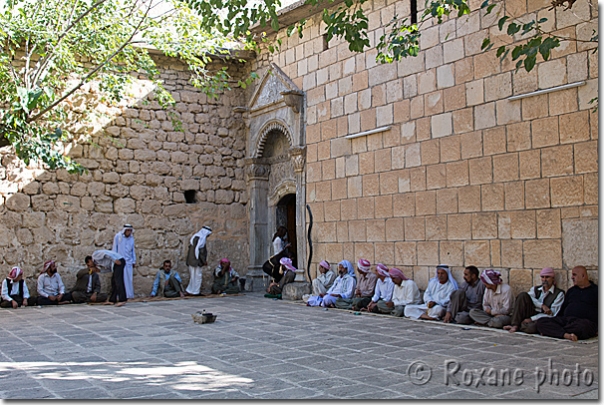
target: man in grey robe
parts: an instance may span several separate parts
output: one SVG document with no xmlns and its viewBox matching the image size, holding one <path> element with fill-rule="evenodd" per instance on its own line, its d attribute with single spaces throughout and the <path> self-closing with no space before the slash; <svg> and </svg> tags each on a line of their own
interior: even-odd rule
<svg viewBox="0 0 604 405">
<path fill-rule="evenodd" d="M 467 266 L 464 271 L 464 282 L 460 288 L 452 293 L 443 322 L 448 323 L 471 324 L 472 320 L 469 316 L 470 309 L 482 309 L 482 303 L 485 287 L 479 277 L 479 270 L 474 266 Z"/>
</svg>

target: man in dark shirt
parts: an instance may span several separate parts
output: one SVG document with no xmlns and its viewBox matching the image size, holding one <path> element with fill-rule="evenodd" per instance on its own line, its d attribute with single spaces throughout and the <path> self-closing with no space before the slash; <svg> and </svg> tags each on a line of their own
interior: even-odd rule
<svg viewBox="0 0 604 405">
<path fill-rule="evenodd" d="M 598 335 L 598 286 L 589 280 L 585 266 L 575 266 L 572 271 L 572 278 L 574 285 L 567 291 L 565 299 L 561 309 L 557 316 L 550 318 L 541 318 L 537 320 L 537 330 L 543 335 L 558 338 L 562 338 L 574 341 L 588 339 Z"/>
<path fill-rule="evenodd" d="M 102 302 L 106 301 L 108 297 L 107 294 L 101 293 L 101 284 L 99 274 L 100 271 L 95 264 L 91 256 L 87 256 L 85 260 L 87 268 L 80 270 L 77 274 L 76 284 L 71 292 L 73 301 L 74 303 L 97 302 Z"/>
<path fill-rule="evenodd" d="M 473 322 L 469 315 L 470 309 L 482 309 L 483 298 L 485 290 L 485 286 L 479 278 L 479 271 L 477 267 L 473 266 L 467 266 L 464 271 L 464 282 L 460 288 L 452 293 L 443 322 L 447 323 L 470 324 Z"/>
</svg>

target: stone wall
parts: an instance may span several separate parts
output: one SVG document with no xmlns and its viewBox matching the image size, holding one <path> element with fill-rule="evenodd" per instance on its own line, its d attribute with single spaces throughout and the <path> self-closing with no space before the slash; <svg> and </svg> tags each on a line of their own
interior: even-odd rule
<svg viewBox="0 0 604 405">
<path fill-rule="evenodd" d="M 439 262 L 453 265 L 455 278 L 461 282 L 464 265 L 500 269 L 516 294 L 534 284 L 542 267 L 555 267 L 560 288 L 572 286 L 569 269 L 579 264 L 589 267 L 591 278 L 597 281 L 598 245 L 598 119 L 589 102 L 598 92 L 598 53 L 593 54 L 594 43 L 563 42 L 547 62 L 540 60 L 532 72 L 515 71 L 515 63 L 508 59 L 500 62 L 494 52 L 505 37 L 498 32 L 496 11 L 488 17 L 481 10 L 422 30 L 420 55 L 394 64 L 377 65 L 375 48 L 361 54 L 351 54 L 346 43 L 334 39 L 325 45 L 320 14 L 309 18 L 303 38 L 287 37 L 283 29 L 278 35 L 284 42 L 279 53 L 263 55 L 256 63 L 259 70 L 274 61 L 306 94 L 307 200 L 314 214 L 312 273 L 321 259 L 336 263 L 345 258 L 354 262 L 360 257 L 402 268 L 423 290 Z M 506 12 L 514 16 L 548 17 L 547 28 L 560 34 L 588 41 L 597 27 L 597 11 L 584 2 L 576 2 L 572 11 L 552 10 L 548 0 L 512 0 L 503 2 Z M 410 14 L 408 1 L 369 0 L 364 6 L 369 15 L 369 38 L 374 45 L 395 13 L 402 16 Z M 582 86 L 510 102 L 508 97 L 586 80 Z M 387 131 L 350 140 L 343 137 L 384 126 L 391 126 Z M 496 44 L 491 52 L 481 52 L 481 42 L 490 32 Z M 471 1 L 472 10 L 479 10 L 481 1 Z"/>
<path fill-rule="evenodd" d="M 167 110 L 161 108 L 145 83 L 138 80 L 129 99 L 116 106 L 108 106 L 97 102 L 96 111 L 104 113 L 96 123 L 76 129 L 83 139 L 71 147 L 70 155 L 90 170 L 82 175 L 71 175 L 64 170 L 48 171 L 35 167 L 25 167 L 12 155 L 9 147 L 0 149 L 0 254 L 3 272 L 7 273 L 14 264 L 23 267 L 30 290 L 35 293 L 35 282 L 45 260 L 55 259 L 68 289 L 74 284 L 76 270 L 84 267 L 84 257 L 97 249 L 111 249 L 114 234 L 127 222 L 134 226 L 138 266 L 135 270 L 134 285 L 136 295 L 148 295 L 156 272 L 165 259 L 170 259 L 183 278 L 185 287 L 188 282 L 188 270 L 184 262 L 190 236 L 204 225 L 210 225 L 214 231 L 208 242 L 210 267 L 204 269 L 204 288 L 210 288 L 211 272 L 221 257 L 229 257 L 237 270 L 244 276 L 247 267 L 249 254 L 246 184 L 244 178 L 245 135 L 241 116 L 232 110 L 243 96 L 239 89 L 222 95 L 219 100 L 212 100 L 188 84 L 188 74 L 185 67 L 172 59 L 157 56 L 157 62 L 162 71 L 161 77 L 174 96 L 177 105 Z M 197 203 L 187 203 L 183 193 L 193 189 Z M 231 64 L 228 71 L 236 77 L 241 74 L 242 65 Z M 174 128 L 172 116 L 182 123 L 182 132 Z M 104 278 L 103 290 L 109 289 L 109 277 Z"/>
</svg>

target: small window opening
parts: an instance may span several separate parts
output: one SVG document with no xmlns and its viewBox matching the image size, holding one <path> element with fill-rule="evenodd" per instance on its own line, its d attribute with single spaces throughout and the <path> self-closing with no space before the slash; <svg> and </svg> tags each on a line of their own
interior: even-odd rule
<svg viewBox="0 0 604 405">
<path fill-rule="evenodd" d="M 325 51 L 329 49 L 329 46 L 327 38 L 327 34 L 323 34 L 322 36 L 323 40 L 323 51 Z"/>
<path fill-rule="evenodd" d="M 196 190 L 188 190 L 184 192 L 184 196 L 187 204 L 197 203 L 196 202 Z"/>
<path fill-rule="evenodd" d="M 417 1 L 415 0 L 410 0 L 410 17 L 412 25 L 417 23 Z"/>
</svg>

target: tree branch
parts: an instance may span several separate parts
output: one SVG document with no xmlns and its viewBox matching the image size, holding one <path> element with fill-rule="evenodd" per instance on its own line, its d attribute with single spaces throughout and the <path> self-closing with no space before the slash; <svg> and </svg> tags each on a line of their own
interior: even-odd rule
<svg viewBox="0 0 604 405">
<path fill-rule="evenodd" d="M 55 51 L 64 38 L 66 37 L 70 30 L 76 26 L 81 20 L 89 14 L 96 8 L 108 0 L 99 0 L 89 7 L 85 12 L 80 15 L 60 34 L 54 47 L 51 47 L 47 56 L 44 62 L 36 74 L 35 74 L 33 83 L 37 83 L 43 71 L 48 67 L 49 63 L 53 60 Z"/>
<path fill-rule="evenodd" d="M 147 18 L 150 8 L 148 6 L 147 9 L 136 27 L 133 31 L 128 40 L 123 43 L 118 49 L 84 77 L 80 81 L 79 83 L 57 100 L 45 108 L 39 113 L 33 117 L 27 119 L 28 123 L 35 121 L 54 108 L 70 96 L 79 89 L 94 75 L 108 63 L 126 47 L 138 32 L 142 24 Z M 107 0 L 100 0 L 105 1 Z"/>
</svg>

